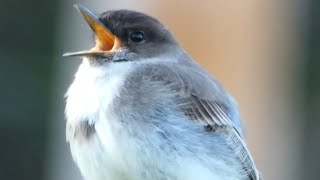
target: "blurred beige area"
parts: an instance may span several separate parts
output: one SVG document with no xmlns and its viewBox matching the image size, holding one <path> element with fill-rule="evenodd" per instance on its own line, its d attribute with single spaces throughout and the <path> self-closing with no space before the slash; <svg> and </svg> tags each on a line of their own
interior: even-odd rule
<svg viewBox="0 0 320 180">
<path fill-rule="evenodd" d="M 247 142 L 259 169 L 263 175 L 264 179 L 272 180 L 299 179 L 300 135 L 301 131 L 299 121 L 302 116 L 302 111 L 298 106 L 300 99 L 298 95 L 302 90 L 295 80 L 299 74 L 304 73 L 298 67 L 303 64 L 299 61 L 303 51 L 299 51 L 302 42 L 299 36 L 301 22 L 297 17 L 298 11 L 304 10 L 299 1 L 288 0 L 278 1 L 274 0 L 216 1 L 209 0 L 199 1 L 139 0 L 135 1 L 125 0 L 114 1 L 106 0 L 80 1 L 99 14 L 105 10 L 129 8 L 145 12 L 156 17 L 169 27 L 181 44 L 197 62 L 204 66 L 208 71 L 216 76 L 225 87 L 237 100 L 245 124 Z M 64 46 L 66 51 L 88 48 L 92 45 L 89 29 L 73 9 L 70 2 L 62 2 L 61 3 L 61 13 L 57 46 Z M 54 120 L 53 128 L 52 133 L 57 131 L 61 132 L 61 137 L 52 136 L 52 141 L 55 146 L 49 147 L 51 156 L 48 163 L 48 179 L 79 179 L 79 173 L 71 159 L 68 147 L 64 141 L 64 122 Z M 77 66 L 81 62 L 61 62 L 57 77 L 58 86 L 66 90 L 66 84 L 70 83 Z M 54 118 L 63 120 L 63 105 L 53 110 Z"/>
</svg>

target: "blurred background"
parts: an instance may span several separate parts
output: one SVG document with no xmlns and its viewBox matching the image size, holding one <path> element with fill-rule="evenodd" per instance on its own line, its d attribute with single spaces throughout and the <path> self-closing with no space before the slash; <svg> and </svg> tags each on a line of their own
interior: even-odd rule
<svg viewBox="0 0 320 180">
<path fill-rule="evenodd" d="M 11 0 L 2 3 L 0 7 L 0 149 L 0 179 L 15 180 L 82 180 L 81 175 L 72 160 L 68 145 L 65 140 L 64 95 L 81 60 L 60 57 L 65 52 L 86 49 L 93 46 L 93 36 L 90 29 L 73 7 L 73 3 L 82 3 L 98 14 L 111 9 L 135 9 L 155 16 L 168 26 L 191 56 L 217 77 L 238 101 L 240 110 L 246 126 L 246 135 L 249 147 L 259 169 L 266 180 L 298 180 L 303 179 L 316 180 L 320 179 L 320 145 L 319 141 L 320 135 L 320 0 L 247 0 L 243 1 L 229 0 L 178 1 L 162 0 L 107 0 L 67 1 L 35 0 L 31 1 Z"/>
</svg>

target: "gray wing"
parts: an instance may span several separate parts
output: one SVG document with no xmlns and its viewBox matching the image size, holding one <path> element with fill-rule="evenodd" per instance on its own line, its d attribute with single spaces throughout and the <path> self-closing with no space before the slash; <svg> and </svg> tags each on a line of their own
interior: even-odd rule
<svg viewBox="0 0 320 180">
<path fill-rule="evenodd" d="M 203 70 L 197 64 L 182 65 L 173 63 L 169 65 L 159 65 L 158 68 L 162 69 L 157 74 L 161 74 L 161 80 L 166 81 L 170 84 L 174 84 L 174 90 L 178 92 L 181 102 L 178 103 L 181 110 L 190 120 L 197 121 L 204 126 L 204 131 L 214 132 L 215 130 L 225 134 L 227 144 L 232 151 L 235 152 L 237 158 L 242 165 L 243 173 L 247 175 L 247 180 L 259 180 L 259 175 L 252 158 L 243 139 L 241 125 L 233 100 L 218 83 L 216 80 Z"/>
<path fill-rule="evenodd" d="M 222 107 L 224 106 L 218 102 L 211 101 L 205 100 L 200 98 L 195 95 L 191 94 L 189 98 L 191 103 L 187 107 L 183 107 L 186 115 L 192 120 L 196 120 L 203 124 L 205 131 L 210 132 L 218 131 L 226 134 L 226 141 L 230 148 L 236 153 L 236 157 L 242 165 L 243 173 L 247 175 L 248 180 L 259 180 L 258 174 L 252 158 L 244 142 L 243 141 L 240 133 L 235 127 L 230 119 L 229 115 L 226 114 L 226 108 Z"/>
</svg>

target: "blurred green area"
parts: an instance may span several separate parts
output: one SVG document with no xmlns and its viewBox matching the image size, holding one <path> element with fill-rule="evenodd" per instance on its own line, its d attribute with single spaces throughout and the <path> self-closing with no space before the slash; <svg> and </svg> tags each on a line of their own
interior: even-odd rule
<svg viewBox="0 0 320 180">
<path fill-rule="evenodd" d="M 43 179 L 43 175 L 45 162 L 45 142 L 49 108 L 50 92 L 52 80 L 52 76 L 54 53 L 53 48 L 54 42 L 55 24 L 57 9 L 57 1 L 43 0 L 24 1 L 22 0 L 12 0 L 8 1 L 2 1 L 0 8 L 0 58 L 1 62 L 0 67 L 0 80 L 1 84 L 0 91 L 1 100 L 0 107 L 0 175 L 0 179 L 19 179 L 34 180 Z"/>
<path fill-rule="evenodd" d="M 54 60 L 58 56 L 54 48 L 56 32 L 58 9 L 58 1 L 40 0 L 27 1 L 19 0 L 10 0 L 2 3 L 0 7 L 0 63 L 0 95 L 1 99 L 0 104 L 0 179 L 8 179 L 13 180 L 17 179 L 34 180 L 39 180 L 44 179 L 44 175 L 46 162 L 46 141 L 49 121 L 50 103 L 52 96 L 53 73 L 55 64 Z M 320 179 L 319 163 L 320 161 L 320 145 L 319 141 L 320 133 L 320 33 L 320 0 L 309 0 L 309 16 L 305 17 L 306 26 L 307 31 L 305 32 L 306 51 L 304 76 L 296 81 L 301 81 L 305 84 L 304 105 L 306 115 L 306 119 L 301 120 L 304 127 L 303 137 L 301 138 L 303 146 L 302 157 L 302 162 L 296 162 L 301 164 L 302 173 L 301 179 Z"/>
<path fill-rule="evenodd" d="M 303 136 L 303 150 L 301 155 L 302 159 L 301 167 L 303 171 L 301 178 L 304 179 L 320 179 L 320 168 L 319 164 L 320 160 L 320 145 L 319 141 L 320 135 L 320 0 L 310 0 L 308 18 L 305 22 L 308 22 L 308 29 L 305 38 L 306 36 L 306 68 L 305 72 L 306 72 L 304 79 L 301 80 L 305 82 L 305 91 L 304 98 L 305 102 L 304 107 L 306 111 L 306 119 L 303 120 L 304 129 Z"/>
</svg>

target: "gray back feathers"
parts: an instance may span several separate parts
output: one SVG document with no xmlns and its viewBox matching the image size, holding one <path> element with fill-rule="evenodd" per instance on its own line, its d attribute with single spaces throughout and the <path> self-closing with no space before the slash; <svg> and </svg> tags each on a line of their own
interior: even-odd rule
<svg viewBox="0 0 320 180">
<path fill-rule="evenodd" d="M 166 107 L 180 114 L 196 124 L 195 128 L 198 128 L 198 131 L 204 131 L 207 135 L 212 137 L 212 142 L 219 138 L 224 144 L 225 149 L 220 149 L 227 152 L 218 152 L 213 149 L 213 153 L 221 154 L 223 156 L 227 156 L 234 157 L 241 167 L 239 168 L 244 179 L 253 180 L 258 180 L 259 176 L 253 161 L 244 141 L 239 117 L 233 100 L 218 83 L 217 81 L 210 76 L 197 65 L 192 62 L 179 63 L 171 62 L 161 63 L 163 62 L 146 62 L 139 66 L 136 71 L 132 73 L 126 82 L 122 95 L 131 93 L 125 91 L 135 89 L 135 96 L 136 100 L 128 98 L 121 98 L 129 101 L 120 103 L 132 103 L 139 102 L 139 104 L 132 104 L 133 107 L 140 108 L 134 112 L 148 111 L 150 108 L 150 112 L 144 112 L 143 115 L 150 114 L 150 124 L 161 124 L 161 122 L 153 122 L 153 115 L 163 116 L 163 114 L 168 114 Z M 229 152 L 233 155 L 225 154 Z M 190 138 L 194 135 L 189 134 Z"/>
</svg>

